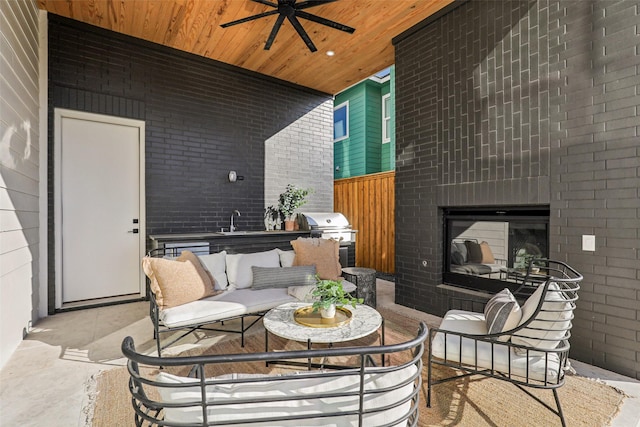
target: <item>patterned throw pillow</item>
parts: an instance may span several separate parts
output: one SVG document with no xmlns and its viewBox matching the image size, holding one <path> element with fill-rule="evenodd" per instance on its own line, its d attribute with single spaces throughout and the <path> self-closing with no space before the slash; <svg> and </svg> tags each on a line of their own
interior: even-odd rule
<svg viewBox="0 0 640 427">
<path fill-rule="evenodd" d="M 252 266 L 253 280 L 252 289 L 256 290 L 268 288 L 286 288 L 293 286 L 314 285 L 316 282 L 315 276 L 316 270 L 315 266 L 278 267 L 273 268 L 265 267 Z"/>
<path fill-rule="evenodd" d="M 484 312 L 488 333 L 492 334 L 510 330 L 518 326 L 522 316 L 522 312 L 518 303 L 508 288 L 506 288 L 492 297 L 486 304 Z M 508 336 L 498 337 L 498 341 L 508 341 Z"/>
</svg>

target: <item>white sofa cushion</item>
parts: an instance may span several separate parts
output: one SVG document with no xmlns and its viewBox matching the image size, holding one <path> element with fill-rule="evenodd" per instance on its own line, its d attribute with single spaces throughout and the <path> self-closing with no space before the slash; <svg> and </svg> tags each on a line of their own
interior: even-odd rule
<svg viewBox="0 0 640 427">
<path fill-rule="evenodd" d="M 209 298 L 202 299 L 160 311 L 160 319 L 166 327 L 176 327 L 208 323 L 241 315 L 266 311 L 285 303 L 298 301 L 293 297 L 287 294 L 287 288 L 273 288 L 254 291 L 249 288 L 236 290 L 229 289 L 223 293 Z"/>
<path fill-rule="evenodd" d="M 210 273 L 213 278 L 215 283 L 214 285 L 216 290 L 222 290 L 226 289 L 228 282 L 226 271 L 226 251 L 222 251 L 218 253 L 202 255 L 198 255 L 202 265 Z"/>
<path fill-rule="evenodd" d="M 560 342 L 566 335 L 566 331 L 570 326 L 572 315 L 571 302 L 566 300 L 557 283 L 552 282 L 548 285 L 549 292 L 545 292 L 545 286 L 541 284 L 538 288 L 525 302 L 522 308 L 522 318 L 519 324 L 523 324 L 532 317 L 541 299 L 544 298 L 541 310 L 536 316 L 534 320 L 526 327 L 517 332 L 517 335 L 512 338 L 513 343 L 547 350 L 556 348 Z"/>
<path fill-rule="evenodd" d="M 329 412 L 339 412 L 357 410 L 359 406 L 359 396 L 360 378 L 357 370 L 348 375 L 306 378 L 305 373 L 293 374 L 294 379 L 288 379 L 282 383 L 262 381 L 260 376 L 243 374 L 224 375 L 213 379 L 255 378 L 257 381 L 206 386 L 206 393 L 208 401 L 224 402 L 229 404 L 209 408 L 208 417 L 209 421 L 220 423 L 255 419 L 265 417 L 283 417 L 306 416 L 317 414 L 316 418 L 300 420 L 290 419 L 277 422 L 278 426 L 302 427 L 307 426 L 358 426 L 357 416 L 320 417 Z M 411 401 L 399 403 L 413 392 L 414 382 L 408 380 L 415 375 L 417 370 L 416 365 L 410 365 L 397 371 L 382 373 L 369 373 L 364 376 L 364 390 L 378 390 L 399 385 L 406 381 L 410 382 L 395 390 L 366 395 L 364 402 L 364 410 L 375 410 L 391 405 L 389 409 L 365 415 L 363 425 L 368 426 L 385 425 L 400 418 L 409 411 Z M 194 403 L 194 406 L 183 408 L 165 408 L 165 422 L 202 423 L 202 408 L 197 404 L 202 398 L 199 387 L 174 388 L 160 388 L 159 393 L 164 402 Z M 171 384 L 195 383 L 198 379 L 180 377 L 162 372 L 156 377 L 158 381 Z M 273 402 L 261 401 L 255 403 L 237 404 L 233 402 L 239 399 L 260 397 L 264 399 L 292 397 L 294 395 L 300 399 Z M 316 399 L 307 398 L 310 394 L 341 392 L 341 396 Z M 253 426 L 273 426 L 274 422 L 268 423 L 250 423 Z M 394 425 L 405 426 L 406 420 Z M 355 395 L 345 396 L 347 392 Z"/>
<path fill-rule="evenodd" d="M 253 281 L 252 271 L 251 266 L 268 267 L 280 267 L 280 260 L 277 248 L 269 251 L 241 254 L 226 254 L 226 272 L 228 279 L 230 285 L 237 289 L 242 289 L 250 287 Z"/>
<path fill-rule="evenodd" d="M 545 356 L 541 353 L 531 354 L 529 358 L 518 354 L 506 344 L 496 341 L 491 342 L 479 341 L 467 338 L 462 338 L 462 347 L 460 347 L 460 336 L 446 334 L 446 356 L 445 352 L 445 333 L 437 332 L 431 344 L 433 356 L 442 359 L 446 359 L 450 362 L 460 362 L 467 365 L 473 366 L 477 364 L 479 368 L 493 369 L 506 373 L 510 371 L 512 375 L 526 377 L 528 368 L 529 378 L 542 381 L 546 380 L 551 381 L 557 380 L 560 367 L 559 359 L 556 353 L 549 353 L 545 362 Z M 487 328 L 484 314 L 459 310 L 450 310 L 445 315 L 439 329 L 476 335 L 487 335 Z"/>
<path fill-rule="evenodd" d="M 286 251 L 279 249 L 277 249 L 278 253 L 279 253 L 280 263 L 281 267 L 292 267 L 295 257 L 295 251 L 292 250 Z"/>
<path fill-rule="evenodd" d="M 522 315 L 519 304 L 508 288 L 506 288 L 493 296 L 487 303 L 484 310 L 484 313 L 487 325 L 487 333 L 492 334 L 510 330 L 518 326 Z M 497 339 L 505 342 L 509 340 L 509 336 L 502 336 Z"/>
</svg>

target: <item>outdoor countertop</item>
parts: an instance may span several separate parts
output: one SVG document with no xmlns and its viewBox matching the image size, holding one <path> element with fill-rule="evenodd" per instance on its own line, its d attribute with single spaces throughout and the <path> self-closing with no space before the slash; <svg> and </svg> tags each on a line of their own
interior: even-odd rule
<svg viewBox="0 0 640 427">
<path fill-rule="evenodd" d="M 286 231 L 280 230 L 268 231 L 265 230 L 261 231 L 251 231 L 219 232 L 186 233 L 176 233 L 158 234 L 148 235 L 149 239 L 157 241 L 167 241 L 176 240 L 195 239 L 223 238 L 234 237 L 254 237 L 265 236 L 288 235 L 294 236 L 299 235 L 308 235 L 310 231 Z"/>
</svg>

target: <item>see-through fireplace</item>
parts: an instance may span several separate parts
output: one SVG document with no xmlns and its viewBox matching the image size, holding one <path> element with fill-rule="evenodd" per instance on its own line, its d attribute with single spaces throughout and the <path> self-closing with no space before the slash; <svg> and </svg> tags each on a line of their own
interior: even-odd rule
<svg viewBox="0 0 640 427">
<path fill-rule="evenodd" d="M 507 287 L 516 290 L 523 279 L 528 264 L 538 258 L 549 258 L 549 206 L 528 206 L 521 207 L 445 208 L 443 212 L 444 220 L 444 253 L 443 277 L 444 283 L 476 290 L 497 292 Z"/>
</svg>

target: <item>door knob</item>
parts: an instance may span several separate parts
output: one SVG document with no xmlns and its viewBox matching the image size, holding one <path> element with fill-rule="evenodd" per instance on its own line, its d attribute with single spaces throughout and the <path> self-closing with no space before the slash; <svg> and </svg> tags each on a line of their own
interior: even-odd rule
<svg viewBox="0 0 640 427">
<path fill-rule="evenodd" d="M 138 234 L 139 233 L 139 229 L 135 228 L 133 230 L 129 230 L 128 233 Z"/>
</svg>

